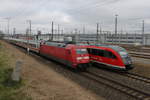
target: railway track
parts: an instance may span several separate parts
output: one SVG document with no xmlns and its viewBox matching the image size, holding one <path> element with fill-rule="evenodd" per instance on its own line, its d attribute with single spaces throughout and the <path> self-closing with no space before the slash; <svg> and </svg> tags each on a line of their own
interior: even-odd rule
<svg viewBox="0 0 150 100">
<path fill-rule="evenodd" d="M 120 74 L 122 75 L 133 79 L 143 82 L 144 82 L 149 85 L 150 85 L 150 78 L 146 77 L 133 73 L 128 72 L 124 74 Z"/>
<path fill-rule="evenodd" d="M 128 53 L 133 57 L 137 57 L 141 58 L 150 59 L 150 55 L 142 54 L 132 53 Z"/>
<path fill-rule="evenodd" d="M 141 48 L 137 49 L 139 48 L 135 49 L 132 49 L 126 48 L 131 56 L 136 57 L 143 58 L 150 59 L 150 49 L 145 49 L 147 50 L 143 49 L 139 49 Z M 145 54 L 146 53 L 148 54 Z"/>
<path fill-rule="evenodd" d="M 146 77 L 138 74 L 129 72 L 127 71 L 128 72 L 124 71 L 126 72 L 121 72 L 109 70 L 105 69 L 107 70 L 104 69 L 103 70 L 105 72 L 110 72 L 108 73 L 116 74 L 130 78 L 138 81 L 143 82 L 148 85 L 150 85 L 150 77 Z M 94 67 L 94 70 L 92 68 L 93 72 L 97 72 L 95 70 L 101 70 L 103 69 L 101 69 L 100 69 L 96 66 L 92 66 Z M 99 73 L 98 71 L 97 73 Z M 97 69 L 95 69 L 95 68 L 96 68 Z"/>
<path fill-rule="evenodd" d="M 117 90 L 130 96 L 136 99 L 141 100 L 150 100 L 150 93 L 148 93 L 144 92 L 132 87 L 130 87 L 124 84 L 118 82 L 112 79 L 110 79 L 102 74 L 96 74 L 92 72 L 88 71 L 84 72 L 81 74 L 81 75 L 85 77 L 89 78 L 89 79 L 101 84 L 103 84 L 109 87 Z"/>
</svg>

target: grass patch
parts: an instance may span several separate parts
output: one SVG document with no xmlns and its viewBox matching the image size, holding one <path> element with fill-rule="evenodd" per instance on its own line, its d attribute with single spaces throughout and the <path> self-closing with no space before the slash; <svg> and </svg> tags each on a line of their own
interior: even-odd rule
<svg viewBox="0 0 150 100">
<path fill-rule="evenodd" d="M 14 69 L 9 66 L 13 66 L 11 64 L 11 59 L 8 54 L 5 50 L 5 49 L 0 42 L 0 100 L 31 100 L 31 98 L 25 95 L 27 94 L 23 93 L 22 89 L 21 89 L 25 84 L 25 83 L 22 79 L 20 82 L 16 82 L 12 80 L 11 79 L 11 75 L 13 70 Z"/>
</svg>

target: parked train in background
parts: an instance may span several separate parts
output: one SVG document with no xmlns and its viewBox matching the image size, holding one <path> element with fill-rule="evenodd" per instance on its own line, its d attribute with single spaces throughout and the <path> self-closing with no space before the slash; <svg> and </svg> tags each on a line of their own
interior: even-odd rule
<svg viewBox="0 0 150 100">
<path fill-rule="evenodd" d="M 133 68 L 132 63 L 131 57 L 129 55 L 125 49 L 119 46 L 107 45 L 97 44 L 93 44 L 95 45 L 90 45 L 87 47 L 90 57 L 90 61 L 97 65 L 106 65 L 105 67 L 113 69 L 122 70 L 129 70 Z"/>
</svg>

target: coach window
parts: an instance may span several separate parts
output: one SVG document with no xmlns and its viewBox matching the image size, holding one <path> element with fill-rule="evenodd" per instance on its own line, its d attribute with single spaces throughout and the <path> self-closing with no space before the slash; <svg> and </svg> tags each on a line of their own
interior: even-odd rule
<svg viewBox="0 0 150 100">
<path fill-rule="evenodd" d="M 77 54 L 87 54 L 87 52 L 88 54 L 87 49 L 76 49 Z"/>
<path fill-rule="evenodd" d="M 98 50 L 96 49 L 91 49 L 91 54 L 94 55 L 98 55 Z"/>
<path fill-rule="evenodd" d="M 113 53 L 109 51 L 105 51 L 105 57 L 115 59 L 117 58 Z"/>
<path fill-rule="evenodd" d="M 98 50 L 98 55 L 104 57 L 104 50 Z"/>
</svg>

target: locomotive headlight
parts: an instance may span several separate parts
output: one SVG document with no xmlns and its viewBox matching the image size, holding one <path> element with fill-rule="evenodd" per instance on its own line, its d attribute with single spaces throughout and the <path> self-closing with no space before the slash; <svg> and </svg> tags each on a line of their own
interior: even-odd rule
<svg viewBox="0 0 150 100">
<path fill-rule="evenodd" d="M 82 57 L 85 59 L 89 59 L 89 56 L 85 56 L 87 57 Z"/>
<path fill-rule="evenodd" d="M 84 57 L 77 57 L 77 60 L 88 59 L 90 58 L 87 56 Z"/>
<path fill-rule="evenodd" d="M 77 57 L 77 60 L 81 60 L 83 58 L 81 57 Z"/>
</svg>

